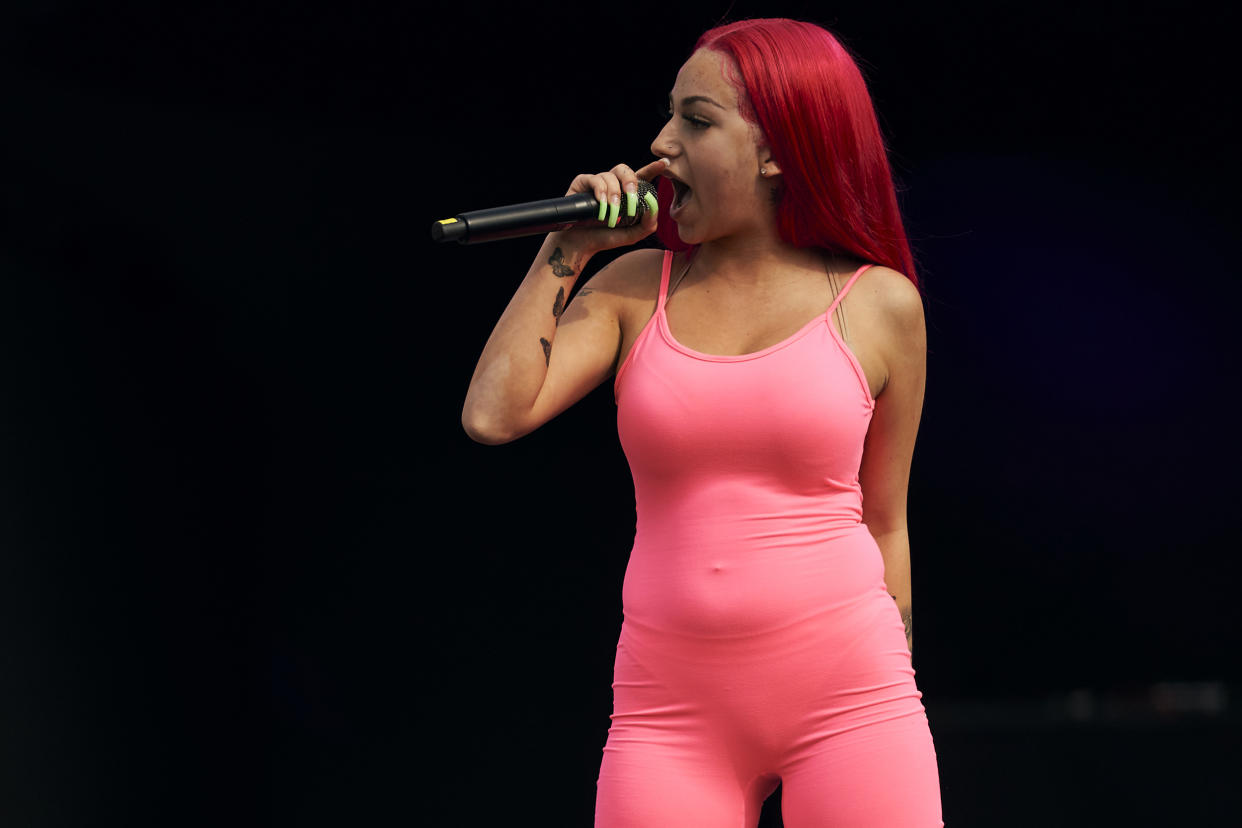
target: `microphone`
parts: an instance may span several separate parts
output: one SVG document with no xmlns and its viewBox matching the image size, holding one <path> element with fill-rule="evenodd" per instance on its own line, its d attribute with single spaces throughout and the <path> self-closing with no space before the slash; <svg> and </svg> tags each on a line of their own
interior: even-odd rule
<svg viewBox="0 0 1242 828">
<path fill-rule="evenodd" d="M 440 242 L 457 241 L 463 245 L 538 234 L 567 229 L 575 226 L 602 225 L 598 220 L 599 203 L 594 194 L 587 192 L 556 198 L 467 212 L 433 223 L 431 230 L 432 239 Z M 656 186 L 649 181 L 638 180 L 636 216 L 626 216 L 624 193 L 622 200 L 622 208 L 616 227 L 621 228 L 639 224 L 648 211 L 647 196 L 654 202 L 658 196 Z"/>
</svg>

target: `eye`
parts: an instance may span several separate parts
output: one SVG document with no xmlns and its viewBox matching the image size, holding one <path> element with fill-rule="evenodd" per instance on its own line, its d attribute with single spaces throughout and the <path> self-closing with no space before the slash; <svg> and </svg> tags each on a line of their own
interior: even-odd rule
<svg viewBox="0 0 1242 828">
<path fill-rule="evenodd" d="M 695 130 L 703 130 L 711 126 L 711 122 L 696 115 L 687 114 L 683 113 L 681 117 L 687 124 L 688 128 Z M 676 114 L 671 103 L 660 107 L 661 119 L 665 121 L 673 118 Z"/>
</svg>

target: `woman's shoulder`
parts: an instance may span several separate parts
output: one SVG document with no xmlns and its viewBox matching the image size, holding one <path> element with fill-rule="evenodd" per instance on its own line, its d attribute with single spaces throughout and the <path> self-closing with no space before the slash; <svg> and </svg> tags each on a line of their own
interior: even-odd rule
<svg viewBox="0 0 1242 828">
<path fill-rule="evenodd" d="M 613 304 L 619 316 L 626 316 L 649 305 L 648 312 L 654 307 L 658 297 L 664 254 L 662 249 L 644 248 L 629 251 L 613 259 L 588 280 L 583 289 L 608 297 L 608 301 Z"/>
<path fill-rule="evenodd" d="M 863 272 L 854 288 L 867 297 L 867 303 L 876 313 L 883 315 L 888 321 L 907 325 L 923 316 L 923 297 L 917 286 L 904 273 L 882 265 L 872 265 Z"/>
<path fill-rule="evenodd" d="M 925 324 L 923 298 L 919 289 L 904 273 L 882 265 L 872 265 L 862 273 L 846 298 L 850 303 L 850 313 L 859 324 L 854 329 L 857 336 L 867 337 L 869 347 L 888 364 L 902 355 L 916 352 L 925 347 Z"/>
<path fill-rule="evenodd" d="M 653 248 L 642 248 L 625 252 L 606 265 L 584 285 L 583 289 L 595 292 L 597 298 L 604 300 L 619 325 L 621 335 L 620 364 L 641 331 L 654 314 L 657 307 L 665 250 Z"/>
<path fill-rule="evenodd" d="M 664 253 L 662 249 L 644 248 L 623 253 L 601 268 L 589 281 L 592 288 L 622 294 L 631 294 L 636 291 L 640 292 L 653 286 L 658 290 L 662 268 Z"/>
</svg>

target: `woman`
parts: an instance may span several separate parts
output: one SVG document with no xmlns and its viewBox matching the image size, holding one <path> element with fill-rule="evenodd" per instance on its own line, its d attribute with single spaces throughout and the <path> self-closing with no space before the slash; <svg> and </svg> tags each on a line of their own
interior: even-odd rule
<svg viewBox="0 0 1242 828">
<path fill-rule="evenodd" d="M 785 826 L 942 826 L 936 754 L 912 666 L 910 551 L 905 514 L 909 472 L 923 400 L 926 344 L 922 305 L 874 110 L 857 66 L 834 37 L 819 27 L 790 20 L 749 20 L 705 32 L 675 79 L 668 122 L 653 141 L 654 163 L 574 178 L 568 193 L 594 192 L 614 224 L 621 208 L 634 215 L 637 181 L 662 177 L 660 212 L 627 229 L 594 228 L 551 233 L 485 346 L 467 394 L 462 420 L 472 439 L 499 444 L 531 432 L 614 374 L 619 434 L 636 482 L 637 531 L 623 586 L 624 620 L 615 659 L 614 710 L 597 786 L 596 826 L 635 828 L 755 826 L 764 799 L 780 782 Z M 669 250 L 640 249 L 623 254 L 589 281 L 566 306 L 566 295 L 594 252 L 634 243 L 658 229 Z"/>
</svg>

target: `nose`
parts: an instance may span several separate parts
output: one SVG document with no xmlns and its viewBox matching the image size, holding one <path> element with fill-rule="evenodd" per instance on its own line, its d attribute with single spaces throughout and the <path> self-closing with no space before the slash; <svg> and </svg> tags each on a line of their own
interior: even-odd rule
<svg viewBox="0 0 1242 828">
<path fill-rule="evenodd" d="M 651 150 L 654 155 L 661 158 L 671 158 L 677 154 L 678 150 L 678 146 L 672 136 L 672 120 L 670 119 L 664 126 L 653 141 L 651 145 Z"/>
</svg>

